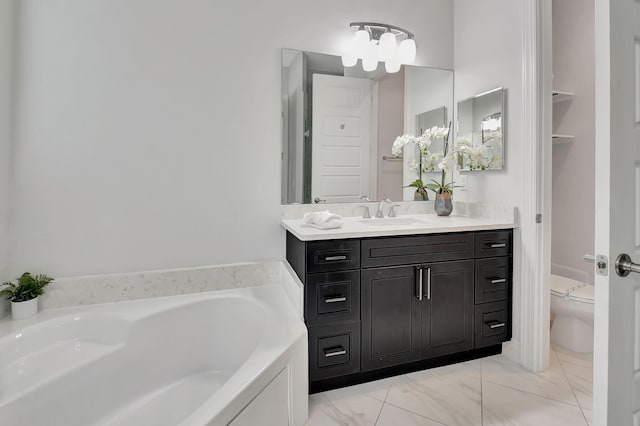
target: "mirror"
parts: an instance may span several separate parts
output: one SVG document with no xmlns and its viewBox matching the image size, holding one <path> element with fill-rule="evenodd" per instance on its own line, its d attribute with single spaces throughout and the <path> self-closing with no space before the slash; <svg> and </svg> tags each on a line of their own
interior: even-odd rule
<svg viewBox="0 0 640 426">
<path fill-rule="evenodd" d="M 477 95 L 458 103 L 456 148 L 458 152 L 458 169 L 464 171 L 502 170 L 504 166 L 504 145 L 506 141 L 503 130 L 506 124 L 504 115 L 505 93 L 504 88 L 497 88 Z"/>
<path fill-rule="evenodd" d="M 282 89 L 281 94 L 282 116 L 282 173 L 281 204 L 325 202 L 358 202 L 364 195 L 372 199 L 413 200 L 415 189 L 403 187 L 417 178 L 410 166 L 416 155 L 405 148 L 405 155 L 394 157 L 390 151 L 397 136 L 407 133 L 419 135 L 427 128 L 447 125 L 453 110 L 453 71 L 413 66 L 403 66 L 398 73 L 386 73 L 382 62 L 374 72 L 363 72 L 360 62 L 354 67 L 344 68 L 341 57 L 296 50 L 282 49 Z M 432 151 L 443 147 L 431 146 Z"/>
</svg>

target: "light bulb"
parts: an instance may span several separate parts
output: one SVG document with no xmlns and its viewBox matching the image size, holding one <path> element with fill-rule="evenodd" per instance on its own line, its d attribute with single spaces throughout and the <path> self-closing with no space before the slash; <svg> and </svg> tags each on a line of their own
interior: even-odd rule
<svg viewBox="0 0 640 426">
<path fill-rule="evenodd" d="M 379 59 L 382 61 L 387 61 L 392 59 L 396 54 L 396 36 L 391 32 L 386 32 L 381 35 L 379 43 Z"/>
<path fill-rule="evenodd" d="M 385 69 L 387 73 L 395 73 L 399 71 L 401 67 L 400 63 L 396 61 L 388 61 L 386 62 L 385 63 Z"/>
<path fill-rule="evenodd" d="M 378 46 L 372 40 L 367 47 L 362 63 L 364 71 L 370 72 L 376 70 L 378 65 Z"/>
<path fill-rule="evenodd" d="M 398 51 L 398 58 L 400 63 L 407 64 L 413 63 L 415 59 L 416 55 L 416 47 L 415 40 L 411 38 L 407 38 L 400 43 Z"/>
</svg>

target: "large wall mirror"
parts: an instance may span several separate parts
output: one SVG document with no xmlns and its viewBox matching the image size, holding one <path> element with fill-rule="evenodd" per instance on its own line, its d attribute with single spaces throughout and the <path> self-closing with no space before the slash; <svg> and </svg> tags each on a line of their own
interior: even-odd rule
<svg viewBox="0 0 640 426">
<path fill-rule="evenodd" d="M 415 163 L 417 148 L 407 146 L 402 156 L 394 157 L 390 151 L 397 136 L 408 133 L 416 135 L 433 126 L 447 126 L 452 117 L 453 105 L 453 71 L 413 66 L 403 66 L 398 73 L 385 73 L 383 63 L 374 72 L 364 72 L 360 66 L 344 68 L 340 57 L 297 50 L 282 49 L 282 186 L 281 204 L 325 202 L 358 202 L 364 195 L 372 199 L 413 200 L 415 188 L 402 188 L 418 178 Z M 431 150 L 443 149 L 432 145 Z"/>
<path fill-rule="evenodd" d="M 505 93 L 504 88 L 497 88 L 477 95 L 458 103 L 456 148 L 458 152 L 458 169 L 464 171 L 502 170 L 504 165 L 504 147 L 506 140 L 503 130 L 506 126 L 504 113 Z"/>
</svg>

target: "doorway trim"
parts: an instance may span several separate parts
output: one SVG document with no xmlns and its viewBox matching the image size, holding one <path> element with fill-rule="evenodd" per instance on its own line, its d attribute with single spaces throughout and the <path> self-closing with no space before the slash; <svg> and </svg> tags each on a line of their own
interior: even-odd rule
<svg viewBox="0 0 640 426">
<path fill-rule="evenodd" d="M 550 297 L 551 201 L 551 162 L 552 156 L 551 133 L 552 107 L 552 63 L 551 0 L 523 1 L 522 65 L 523 163 L 522 214 L 520 220 L 521 247 L 520 260 L 521 293 L 519 298 L 522 312 L 520 330 L 521 342 L 521 365 L 533 371 L 544 371 L 549 364 L 550 330 Z"/>
</svg>

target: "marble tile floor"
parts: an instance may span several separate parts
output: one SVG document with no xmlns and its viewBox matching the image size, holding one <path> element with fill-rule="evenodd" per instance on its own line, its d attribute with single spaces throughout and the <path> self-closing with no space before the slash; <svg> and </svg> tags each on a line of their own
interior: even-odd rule
<svg viewBox="0 0 640 426">
<path fill-rule="evenodd" d="M 576 425 L 587 426 L 591 424 L 592 408 L 592 354 L 579 354 L 557 347 L 551 349 L 549 370 L 536 374 L 528 371 L 502 355 L 467 362 L 408 374 L 382 380 L 316 394 L 310 396 L 308 426 L 360 425 L 393 426 L 521 425 L 570 426 Z"/>
</svg>

